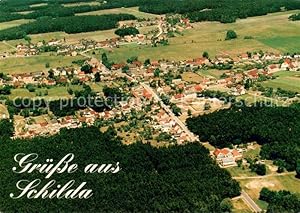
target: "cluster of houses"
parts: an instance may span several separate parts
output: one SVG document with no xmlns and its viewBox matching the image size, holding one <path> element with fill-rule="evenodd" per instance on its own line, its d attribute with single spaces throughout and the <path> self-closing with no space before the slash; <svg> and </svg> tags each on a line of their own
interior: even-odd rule
<svg viewBox="0 0 300 213">
<path fill-rule="evenodd" d="M 178 124 L 173 118 L 162 109 L 161 109 L 154 115 L 152 115 L 153 120 L 154 120 L 153 124 L 153 128 L 156 130 L 158 130 L 161 132 L 165 132 L 173 136 L 171 137 L 176 140 L 178 144 L 182 144 L 186 142 L 194 140 L 178 125 Z"/>
<path fill-rule="evenodd" d="M 217 99 L 208 99 L 197 95 L 203 91 L 217 86 L 222 88 L 226 88 L 228 92 L 234 95 L 241 95 L 246 93 L 244 84 L 247 79 L 258 80 L 260 76 L 271 77 L 276 72 L 280 70 L 295 70 L 299 65 L 300 57 L 296 56 L 279 56 L 272 54 L 259 55 L 259 59 L 262 63 L 266 60 L 275 60 L 270 62 L 266 67 L 260 68 L 253 68 L 247 71 L 242 72 L 238 72 L 230 70 L 224 72 L 224 77 L 220 79 L 212 77 L 203 77 L 199 82 L 183 80 L 180 75 L 187 72 L 192 73 L 195 67 L 208 67 L 227 63 L 239 66 L 246 63 L 255 61 L 257 54 L 243 54 L 239 56 L 237 61 L 227 56 L 218 56 L 214 59 L 209 59 L 202 57 L 194 59 L 176 62 L 164 60 L 162 61 L 152 61 L 146 64 L 137 60 L 130 63 L 125 63 L 113 64 L 112 69 L 108 70 L 101 62 L 94 58 L 88 60 L 84 63 L 91 67 L 91 72 L 84 72 L 73 67 L 68 67 L 51 69 L 47 72 L 35 72 L 29 73 L 8 75 L 8 80 L 0 79 L 0 84 L 5 85 L 12 85 L 15 87 L 20 87 L 30 84 L 43 84 L 51 86 L 58 84 L 71 82 L 75 78 L 84 83 L 94 81 L 96 72 L 100 74 L 101 82 L 111 82 L 119 78 L 126 78 L 131 82 L 147 82 L 151 85 L 154 82 L 156 86 L 152 87 L 156 94 L 160 96 L 164 95 L 170 97 L 170 102 L 177 105 L 183 113 L 199 114 L 204 111 L 208 104 L 217 109 L 224 107 L 224 103 Z M 16 132 L 16 137 L 32 137 L 36 135 L 49 135 L 57 133 L 62 128 L 76 128 L 82 126 L 83 124 L 92 125 L 97 118 L 104 119 L 112 119 L 122 114 L 130 113 L 132 109 L 139 110 L 143 110 L 143 107 L 153 101 L 153 93 L 145 88 L 141 83 L 126 89 L 131 92 L 132 97 L 127 101 L 123 101 L 114 109 L 100 113 L 98 113 L 90 109 L 88 112 L 79 112 L 79 116 L 61 118 L 42 123 L 27 124 L 21 132 Z M 179 143 L 183 143 L 190 140 L 189 136 L 167 112 L 158 106 L 156 111 L 151 110 L 154 129 L 169 133 Z M 236 161 L 237 152 L 228 152 L 223 150 L 219 155 L 225 154 L 227 157 L 220 161 L 223 166 L 229 165 L 232 161 L 231 154 Z M 163 76 L 168 76 L 170 73 L 173 74 L 170 83 Z M 81 42 L 88 47 L 90 45 L 88 41 Z M 125 73 L 123 69 L 126 65 L 129 71 Z M 53 76 L 49 78 L 50 70 Z M 54 40 L 51 45 L 57 44 Z M 159 69 L 159 75 L 156 73 Z"/>
</svg>

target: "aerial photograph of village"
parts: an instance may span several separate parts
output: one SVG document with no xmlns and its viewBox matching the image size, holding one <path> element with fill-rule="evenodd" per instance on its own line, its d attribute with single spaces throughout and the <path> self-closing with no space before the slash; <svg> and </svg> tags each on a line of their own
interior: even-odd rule
<svg viewBox="0 0 300 213">
<path fill-rule="evenodd" d="M 300 0 L 0 0 L 0 212 L 152 212 L 247 213 L 256 212 L 279 213 L 300 213 Z"/>
</svg>

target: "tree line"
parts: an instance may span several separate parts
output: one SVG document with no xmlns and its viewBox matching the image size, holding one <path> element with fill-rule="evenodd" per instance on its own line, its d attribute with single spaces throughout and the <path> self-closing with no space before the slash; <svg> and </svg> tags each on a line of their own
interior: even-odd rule
<svg viewBox="0 0 300 213">
<path fill-rule="evenodd" d="M 36 21 L 25 24 L 19 26 L 6 29 L 0 31 L 0 40 L 8 40 L 19 39 L 24 38 L 28 34 L 35 34 L 51 32 L 63 31 L 67 33 L 77 33 L 93 31 L 102 30 L 106 30 L 115 28 L 118 22 L 124 20 L 132 20 L 136 18 L 135 16 L 128 14 L 107 14 L 109 15 L 91 16 L 79 16 L 63 17 L 53 18 L 45 17 L 37 19 Z"/>
<path fill-rule="evenodd" d="M 44 138 L 38 138 L 23 140 L 19 139 L 13 140 L 9 139 L 1 140 L 0 145 L 0 159 L 2 163 L 0 173 L 0 197 L 0 211 L 14 211 L 29 212 L 40 209 L 49 212 L 60 210 L 66 212 L 74 211 L 85 212 L 97 211 L 106 212 L 214 212 L 223 212 L 227 199 L 240 195 L 240 187 L 236 181 L 232 179 L 228 171 L 220 169 L 209 156 L 208 150 L 199 144 L 190 144 L 160 148 L 156 148 L 148 144 L 137 143 L 130 145 L 122 145 L 113 128 L 109 127 L 106 132 L 102 133 L 95 127 L 74 129 L 62 129 L 58 135 Z M 93 196 L 87 200 L 50 199 L 52 200 L 42 199 L 22 199 L 14 200 L 9 197 L 9 193 L 19 194 L 19 190 L 14 185 L 21 179 L 27 179 L 31 181 L 37 178 L 42 180 L 43 185 L 49 181 L 44 179 L 45 175 L 34 172 L 29 174 L 17 175 L 12 172 L 12 167 L 17 166 L 12 157 L 18 153 L 36 153 L 40 156 L 36 162 L 43 163 L 48 158 L 53 158 L 55 163 L 68 153 L 75 153 L 74 163 L 78 164 L 79 170 L 71 174 L 64 173 L 60 174 L 54 174 L 51 179 L 55 179 L 60 184 L 64 184 L 70 180 L 74 179 L 78 185 L 83 181 L 87 181 L 87 187 L 93 190 Z M 115 174 L 85 174 L 82 168 L 91 163 L 114 163 L 120 162 L 121 171 Z"/>
<path fill-rule="evenodd" d="M 258 104 L 256 104 L 250 107 L 244 106 L 233 106 L 232 108 L 197 117 L 189 118 L 187 121 L 187 125 L 190 130 L 199 136 L 201 141 L 208 141 L 213 145 L 219 147 L 227 147 L 232 145 L 230 144 L 241 144 L 255 141 L 262 145 L 262 149 L 260 154 L 262 158 L 269 159 L 281 162 L 281 166 L 285 167 L 288 170 L 295 170 L 300 154 L 299 150 L 300 145 L 299 141 L 300 135 L 300 104 L 294 104 L 289 107 L 274 107 Z"/>
</svg>

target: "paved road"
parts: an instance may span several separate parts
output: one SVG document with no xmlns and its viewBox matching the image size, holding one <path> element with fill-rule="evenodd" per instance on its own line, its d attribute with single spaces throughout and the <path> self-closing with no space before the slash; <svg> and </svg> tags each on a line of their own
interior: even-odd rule
<svg viewBox="0 0 300 213">
<path fill-rule="evenodd" d="M 152 88 L 144 83 L 141 82 L 140 84 L 147 90 L 152 93 L 154 99 L 162 104 L 161 105 L 161 106 L 171 117 L 188 135 L 192 141 L 197 141 L 198 139 L 193 133 L 189 131 L 189 130 L 183 122 L 176 116 L 175 115 L 169 107 L 163 103 L 160 97 L 154 92 Z"/>
<path fill-rule="evenodd" d="M 251 198 L 246 192 L 242 190 L 241 194 L 241 198 L 245 201 L 248 206 L 252 208 L 251 209 L 255 212 L 262 212 L 262 210 Z"/>
</svg>

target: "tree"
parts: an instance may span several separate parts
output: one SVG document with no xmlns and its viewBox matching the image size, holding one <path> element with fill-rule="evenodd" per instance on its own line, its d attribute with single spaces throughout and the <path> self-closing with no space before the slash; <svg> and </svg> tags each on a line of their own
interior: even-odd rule
<svg viewBox="0 0 300 213">
<path fill-rule="evenodd" d="M 204 51 L 202 55 L 202 57 L 207 58 L 208 60 L 209 56 L 209 55 L 207 51 Z"/>
<path fill-rule="evenodd" d="M 0 94 L 3 95 L 10 95 L 11 93 L 11 86 L 6 85 L 4 86 L 0 89 Z"/>
<path fill-rule="evenodd" d="M 159 77 L 160 75 L 160 71 L 157 67 L 157 69 L 155 69 L 154 73 L 154 77 Z"/>
<path fill-rule="evenodd" d="M 237 37 L 237 36 L 236 32 L 232 30 L 228 30 L 226 34 L 226 36 L 225 40 L 230 40 L 238 38 Z"/>
<path fill-rule="evenodd" d="M 265 164 L 257 163 L 259 164 L 253 164 L 250 166 L 251 170 L 251 171 L 255 172 L 259 175 L 266 175 L 266 168 Z"/>
<path fill-rule="evenodd" d="M 45 68 L 49 68 L 50 67 L 50 63 L 48 62 L 45 64 Z"/>
<path fill-rule="evenodd" d="M 48 78 L 53 79 L 54 77 L 54 72 L 51 68 L 48 72 Z"/>
<path fill-rule="evenodd" d="M 296 177 L 299 178 L 300 178 L 300 159 L 297 160 L 296 171 Z"/>
<path fill-rule="evenodd" d="M 115 32 L 115 34 L 121 37 L 123 37 L 129 35 L 135 35 L 139 34 L 139 32 L 136 28 L 132 27 L 129 27 L 125 28 L 117 29 Z"/>
<path fill-rule="evenodd" d="M 96 73 L 95 74 L 95 82 L 100 82 L 101 80 L 100 73 L 98 72 Z"/>
<path fill-rule="evenodd" d="M 133 62 L 138 61 L 138 57 L 137 56 L 133 56 L 127 59 L 127 63 L 128 63 L 132 64 Z"/>
<path fill-rule="evenodd" d="M 220 204 L 220 207 L 223 213 L 224 212 L 231 212 L 233 207 L 233 205 L 230 199 L 231 198 L 225 198 L 225 200 L 224 198 Z"/>
<path fill-rule="evenodd" d="M 107 62 L 108 60 L 107 54 L 104 52 L 101 57 L 102 61 L 103 62 Z"/>
<path fill-rule="evenodd" d="M 144 62 L 144 66 L 147 66 L 151 64 L 150 59 L 146 59 Z"/>
<path fill-rule="evenodd" d="M 88 64 L 86 64 L 81 67 L 81 71 L 82 71 L 86 74 L 93 72 L 92 71 L 92 67 Z"/>
<path fill-rule="evenodd" d="M 179 116 L 181 114 L 181 110 L 176 104 L 172 104 L 171 108 L 173 112 L 176 116 Z"/>
<path fill-rule="evenodd" d="M 69 95 L 73 95 L 74 91 L 70 88 L 68 88 L 67 91 Z"/>
</svg>

